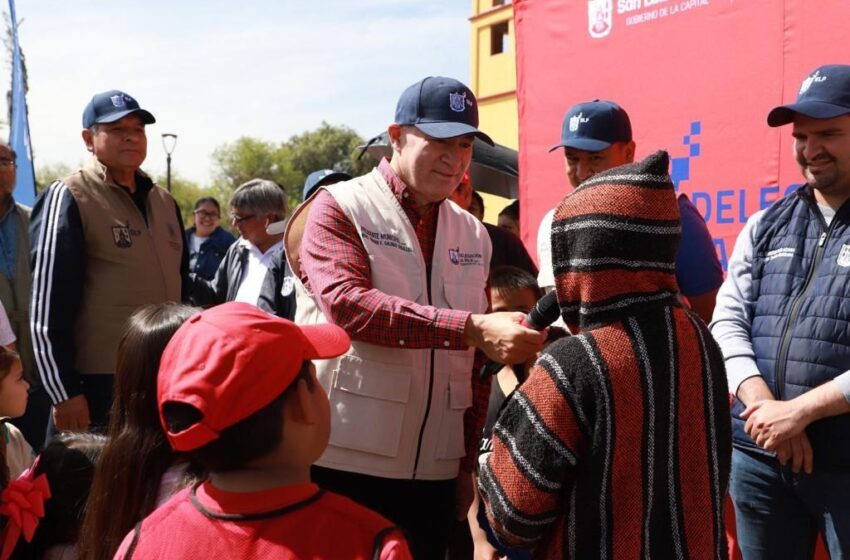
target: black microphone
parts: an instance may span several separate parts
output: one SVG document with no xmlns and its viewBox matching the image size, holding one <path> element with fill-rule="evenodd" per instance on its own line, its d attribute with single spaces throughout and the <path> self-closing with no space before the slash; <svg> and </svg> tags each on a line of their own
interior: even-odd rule
<svg viewBox="0 0 850 560">
<path fill-rule="evenodd" d="M 523 325 L 535 330 L 542 331 L 556 321 L 560 315 L 560 309 L 558 304 L 556 291 L 552 290 L 537 301 L 524 320 Z"/>
<path fill-rule="evenodd" d="M 538 300 L 522 322 L 523 326 L 539 331 L 544 330 L 557 320 L 560 315 L 560 309 L 558 304 L 556 292 L 551 291 Z M 498 373 L 505 364 L 500 363 L 494 360 L 488 360 L 483 367 L 479 375 L 482 380 Z"/>
</svg>

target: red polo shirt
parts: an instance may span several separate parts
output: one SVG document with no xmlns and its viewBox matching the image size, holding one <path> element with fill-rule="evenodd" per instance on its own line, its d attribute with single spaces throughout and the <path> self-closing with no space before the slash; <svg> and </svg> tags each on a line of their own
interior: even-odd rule
<svg viewBox="0 0 850 560">
<path fill-rule="evenodd" d="M 115 556 L 116 559 L 167 559 L 232 558 L 256 559 L 265 558 L 296 559 L 371 559 L 376 548 L 380 551 L 377 557 L 386 560 L 408 560 L 411 555 L 403 535 L 380 515 L 346 498 L 320 489 L 312 483 L 280 487 L 256 492 L 242 493 L 227 492 L 216 488 L 207 481 L 198 486 L 181 491 L 145 519 L 138 531 L 128 534 Z"/>
</svg>

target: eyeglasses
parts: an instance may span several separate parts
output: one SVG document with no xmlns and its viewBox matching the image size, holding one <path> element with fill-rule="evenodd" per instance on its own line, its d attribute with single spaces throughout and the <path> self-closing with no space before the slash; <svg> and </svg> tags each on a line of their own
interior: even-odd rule
<svg viewBox="0 0 850 560">
<path fill-rule="evenodd" d="M 0 167 L 14 167 L 16 166 L 16 162 L 14 160 L 2 158 L 0 160 Z"/>
<path fill-rule="evenodd" d="M 256 215 L 251 214 L 253 215 L 239 216 L 235 214 L 231 215 L 231 220 L 232 224 L 237 225 L 238 225 L 244 222 L 244 221 L 252 219 L 256 217 Z"/>
<path fill-rule="evenodd" d="M 201 218 L 216 219 L 220 218 L 220 214 L 216 213 L 212 213 L 202 210 L 194 210 L 192 213 Z"/>
</svg>

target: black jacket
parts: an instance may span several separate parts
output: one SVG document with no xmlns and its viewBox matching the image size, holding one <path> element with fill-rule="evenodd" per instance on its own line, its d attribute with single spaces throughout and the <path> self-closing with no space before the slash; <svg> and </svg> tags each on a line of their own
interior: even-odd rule
<svg viewBox="0 0 850 560">
<path fill-rule="evenodd" d="M 193 273 L 189 273 L 189 297 L 194 304 L 206 307 L 235 300 L 248 260 L 248 248 L 237 240 L 230 246 L 221 262 L 213 280 L 206 280 Z M 286 260 L 284 251 L 280 251 L 276 255 L 264 281 L 259 299 L 256 304 L 259 308 L 283 318 L 293 320 L 296 306 L 293 276 Z"/>
</svg>

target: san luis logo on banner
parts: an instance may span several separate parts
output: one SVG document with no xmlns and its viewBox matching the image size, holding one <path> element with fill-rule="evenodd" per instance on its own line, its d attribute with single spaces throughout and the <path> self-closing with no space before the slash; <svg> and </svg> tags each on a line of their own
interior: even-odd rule
<svg viewBox="0 0 850 560">
<path fill-rule="evenodd" d="M 610 33 L 612 25 L 612 0 L 588 0 L 588 29 L 591 37 L 596 38 L 601 38 L 606 36 Z"/>
<path fill-rule="evenodd" d="M 625 26 L 632 26 L 676 15 L 697 8 L 709 6 L 710 0 L 616 0 L 616 15 L 621 17 Z M 588 31 L 591 38 L 600 39 L 606 37 L 611 33 L 614 22 L 614 0 L 588 0 Z"/>
</svg>

